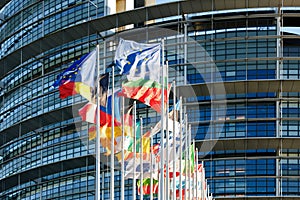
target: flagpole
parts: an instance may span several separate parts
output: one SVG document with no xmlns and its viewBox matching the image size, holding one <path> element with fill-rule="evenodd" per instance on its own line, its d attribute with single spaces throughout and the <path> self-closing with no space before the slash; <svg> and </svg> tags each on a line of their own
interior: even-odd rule
<svg viewBox="0 0 300 200">
<path fill-rule="evenodd" d="M 100 200 L 101 182 L 101 178 L 100 173 L 101 169 L 100 152 L 100 97 L 99 99 L 100 91 L 100 76 L 99 53 L 99 43 L 96 47 L 96 59 L 97 75 L 97 79 L 96 100 L 96 142 L 95 146 L 96 152 L 95 151 L 96 157 L 96 181 L 95 194 L 95 198 L 96 200 Z"/>
<path fill-rule="evenodd" d="M 133 186 L 132 189 L 133 187 L 132 195 L 133 193 L 133 198 L 131 199 L 135 200 L 136 198 L 136 178 L 135 180 L 136 172 L 136 101 L 134 101 L 133 104 L 133 120 L 134 124 L 133 129 L 134 134 L 133 147 Z"/>
<path fill-rule="evenodd" d="M 169 104 L 167 100 L 166 105 L 166 138 L 166 156 L 166 190 L 165 192 L 166 196 L 166 200 L 168 200 L 170 199 L 169 196 L 170 195 L 169 190 L 170 189 L 169 184 L 170 179 L 169 178 L 169 149 L 170 151 L 169 144 L 169 135 L 170 137 L 169 128 L 169 123 L 168 125 L 169 117 L 168 112 Z M 166 60 L 166 86 L 168 89 L 168 60 Z M 173 138 L 175 137 L 173 132 Z M 164 93 L 164 90 L 163 91 Z M 168 92 L 167 93 L 168 95 Z"/>
<path fill-rule="evenodd" d="M 143 120 L 141 116 L 140 118 L 140 200 L 143 200 L 143 136 L 142 138 L 143 134 Z"/>
<path fill-rule="evenodd" d="M 103 58 L 104 56 L 103 63 L 104 69 L 103 71 L 105 72 L 106 61 L 105 57 L 106 59 L 106 40 L 104 40 L 103 45 Z M 105 171 L 102 175 L 102 180 L 104 180 L 100 182 L 102 182 L 102 191 L 103 189 L 102 195 L 102 199 L 104 199 L 104 193 L 105 195 L 104 188 L 105 188 L 104 183 Z M 99 123 L 98 121 L 99 125 L 101 120 L 100 109 L 100 101 L 99 104 Z M 99 151 L 100 149 L 100 136 L 99 134 L 99 139 L 97 141 L 99 144 Z M 102 127 L 99 127 L 100 132 L 101 134 L 101 132 L 100 128 Z M 107 170 L 106 173 L 108 173 Z M 108 163 L 108 160 L 107 161 Z"/>
<path fill-rule="evenodd" d="M 112 96 L 111 105 L 112 113 L 111 130 L 111 155 L 110 160 L 111 158 L 110 164 L 111 162 L 110 169 L 111 175 L 110 180 L 111 184 L 110 185 L 110 199 L 113 200 L 114 200 L 114 139 L 115 141 L 114 134 L 114 100 L 114 66 L 112 66 Z"/>
<path fill-rule="evenodd" d="M 185 181 L 185 191 L 184 195 L 185 193 L 184 198 L 186 200 L 187 198 L 187 169 L 188 171 L 187 166 L 188 149 L 189 147 L 187 137 L 188 139 L 187 124 L 188 124 L 187 119 L 187 115 L 185 112 L 185 132 L 184 130 L 185 136 L 185 179 L 184 177 Z"/>
<path fill-rule="evenodd" d="M 193 156 L 194 156 L 193 160 L 194 158 L 194 164 L 193 162 L 194 168 L 192 173 L 193 177 L 192 180 L 193 186 L 192 199 L 194 199 L 195 195 L 194 196 L 195 190 L 195 170 L 197 166 L 195 162 L 196 161 L 195 158 L 195 153 Z M 193 142 L 193 152 L 195 152 L 195 141 L 194 138 L 192 144 Z M 190 133 L 191 135 L 191 131 L 190 129 Z"/>
<path fill-rule="evenodd" d="M 191 190 L 192 192 L 191 185 L 191 159 L 190 161 L 191 157 L 191 124 L 189 124 L 188 127 L 188 145 L 189 143 L 188 154 L 189 158 L 188 161 L 189 159 L 188 164 L 188 188 L 189 190 L 188 195 L 188 199 L 192 199 L 190 198 L 191 196 Z"/>
<path fill-rule="evenodd" d="M 183 124 L 182 107 L 182 98 L 180 95 L 180 106 L 179 110 L 180 130 L 179 129 L 180 133 L 180 140 L 179 157 L 180 159 L 179 160 L 180 164 L 179 169 L 180 172 L 179 177 L 179 199 L 182 200 L 182 141 L 183 143 L 182 139 L 183 133 L 182 129 Z"/>
<path fill-rule="evenodd" d="M 202 175 L 201 179 L 202 185 L 202 199 L 206 198 L 206 194 L 204 193 L 206 193 L 206 189 L 205 176 L 204 164 L 202 160 L 202 167 L 203 165 L 202 171 Z"/>
<path fill-rule="evenodd" d="M 162 84 L 161 105 L 161 113 L 162 111 L 161 118 L 161 136 L 160 141 L 161 145 L 160 165 L 159 184 L 159 190 L 160 200 L 164 200 L 164 161 L 164 151 L 163 153 L 164 145 L 163 139 L 164 137 L 164 116 L 165 118 L 164 99 L 164 78 L 165 74 L 164 73 L 164 39 L 162 39 L 162 73 L 161 71 L 162 78 L 161 76 Z"/>
<path fill-rule="evenodd" d="M 153 152 L 151 152 L 150 155 L 150 160 L 151 158 L 150 163 L 150 200 L 153 200 Z M 153 145 L 153 140 L 151 135 L 150 137 L 150 147 L 154 146 Z M 152 129 L 151 127 L 151 131 L 152 133 Z"/>
<path fill-rule="evenodd" d="M 198 200 L 199 195 L 198 197 L 198 192 L 199 184 L 198 186 L 199 182 L 198 184 L 199 179 L 198 181 L 199 176 L 198 178 L 199 173 L 198 170 L 199 170 L 198 167 L 198 149 L 197 147 L 195 152 L 196 156 L 196 160 L 195 158 L 196 162 L 196 199 Z"/>
<path fill-rule="evenodd" d="M 102 181 L 101 188 L 102 194 L 101 192 L 102 198 L 102 200 L 104 200 L 104 192 L 105 194 L 104 189 L 104 181 Z M 105 175 L 104 171 L 102 171 L 101 176 L 102 176 L 102 180 L 104 180 Z M 100 196 L 100 195 L 99 194 L 99 196 Z"/>
<path fill-rule="evenodd" d="M 153 200 L 153 147 L 152 150 L 150 153 L 150 160 L 151 158 L 150 163 L 150 173 L 151 171 L 150 176 L 150 200 Z M 152 135 L 150 137 L 150 149 L 153 145 L 153 142 Z M 151 126 L 151 131 L 152 133 L 152 129 L 153 129 Z"/>
<path fill-rule="evenodd" d="M 173 200 L 176 200 L 176 183 L 175 179 L 176 169 L 176 150 L 175 143 L 176 145 L 175 132 L 175 123 L 177 120 L 177 111 L 175 107 L 176 107 L 176 82 L 174 79 L 173 84 L 173 190 L 172 197 L 173 195 Z M 181 149 L 181 146 L 180 147 Z"/>
<path fill-rule="evenodd" d="M 207 184 L 207 180 L 205 180 L 207 188 L 207 197 L 211 196 L 209 195 L 210 193 L 209 185 Z"/>
<path fill-rule="evenodd" d="M 121 200 L 124 200 L 124 181 L 125 183 L 124 178 L 124 141 L 125 143 L 124 138 L 124 132 L 125 132 L 124 128 L 125 124 L 124 117 L 125 112 L 124 107 L 125 107 L 124 104 L 125 99 L 126 98 L 122 97 L 122 115 L 120 116 L 124 116 L 122 118 L 122 145 L 121 154 L 122 158 L 121 163 Z"/>
</svg>

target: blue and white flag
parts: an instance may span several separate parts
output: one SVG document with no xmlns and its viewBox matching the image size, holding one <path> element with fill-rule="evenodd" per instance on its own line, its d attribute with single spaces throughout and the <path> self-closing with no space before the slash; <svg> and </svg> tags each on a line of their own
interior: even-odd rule
<svg viewBox="0 0 300 200">
<path fill-rule="evenodd" d="M 143 158 L 142 163 L 140 158 L 133 158 L 124 161 L 124 166 L 125 176 L 124 174 L 125 179 L 136 179 L 140 178 L 142 172 L 143 176 L 143 178 L 150 178 L 151 176 L 155 179 L 158 179 L 158 165 L 155 161 L 155 156 L 151 154 L 149 159 L 145 160 Z M 151 159 L 152 159 L 152 164 L 151 162 L 150 158 Z M 151 164 L 152 166 L 152 172 L 151 169 Z M 135 168 L 135 172 L 134 170 Z"/>
<path fill-rule="evenodd" d="M 115 58 L 114 58 L 116 66 L 121 70 L 120 74 L 126 74 L 129 81 L 132 81 L 140 79 L 152 80 L 160 82 L 160 76 L 161 66 L 160 62 L 161 50 L 161 45 L 157 43 L 153 44 L 138 43 L 134 41 L 128 40 L 120 39 L 119 44 L 116 50 L 115 54 Z"/>
<path fill-rule="evenodd" d="M 173 162 L 174 161 L 179 159 L 177 158 L 181 158 L 181 156 L 179 153 L 181 148 L 183 153 L 186 147 L 184 140 L 185 141 L 186 134 L 185 134 L 182 126 L 182 136 L 180 133 L 180 126 L 179 122 L 172 122 L 174 121 L 170 119 L 167 121 L 170 121 L 169 125 L 172 125 L 169 129 L 169 142 L 166 141 L 168 140 L 164 138 L 163 140 L 164 144 L 164 150 L 163 148 L 164 156 L 165 159 L 168 153 L 169 159 L 169 163 Z M 173 131 L 173 123 L 175 123 L 175 129 L 173 133 Z M 173 137 L 175 137 L 175 145 L 174 142 Z M 175 158 L 174 155 L 174 150 L 175 152 Z"/>
</svg>

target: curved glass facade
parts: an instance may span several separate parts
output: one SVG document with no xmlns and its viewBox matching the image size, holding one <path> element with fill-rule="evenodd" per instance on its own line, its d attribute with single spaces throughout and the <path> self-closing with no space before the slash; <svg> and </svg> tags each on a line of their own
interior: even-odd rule
<svg viewBox="0 0 300 200">
<path fill-rule="evenodd" d="M 185 109 L 188 114 L 188 121 L 192 126 L 192 135 L 199 149 L 207 142 L 215 142 L 208 152 L 199 151 L 199 159 L 204 161 L 210 190 L 216 199 L 258 197 L 256 198 L 300 197 L 300 132 L 300 92 L 299 88 L 300 80 L 300 48 L 299 3 L 289 1 L 288 5 L 264 6 L 267 1 L 262 0 L 261 4 L 235 7 L 218 5 L 212 6 L 214 1 L 207 1 L 208 6 L 195 3 L 194 10 L 190 8 L 193 3 L 169 1 L 167 8 L 179 7 L 186 13 L 177 10 L 168 14 L 161 12 L 165 7 L 164 1 L 158 1 L 157 12 L 151 11 L 151 5 L 139 9 L 126 11 L 119 16 L 109 15 L 104 0 L 83 1 L 67 0 L 44 0 L 40 1 L 26 0 L 12 0 L 3 7 L 0 13 L 0 165 L 0 199 L 95 199 L 95 141 L 88 139 L 88 131 L 90 124 L 82 122 L 74 110 L 86 101 L 80 96 L 60 100 L 58 91 L 50 88 L 59 73 L 77 59 L 94 48 L 96 44 L 100 45 L 100 66 L 112 63 L 118 39 L 123 34 L 127 36 L 143 27 L 149 43 L 159 42 L 163 37 L 165 42 L 165 58 L 169 63 L 169 80 L 176 80 L 178 93 L 183 95 Z M 144 118 L 145 128 L 154 125 L 161 116 L 149 108 L 138 104 L 137 114 Z M 103 164 L 101 176 L 101 199 L 108 199 L 110 175 L 108 169 Z M 115 171 L 115 198 L 120 199 L 120 172 Z M 125 199 L 132 199 L 132 180 L 125 180 Z M 174 31 L 167 34 L 155 35 L 151 30 L 156 28 Z M 136 21 L 135 15 L 142 19 L 141 12 L 144 8 L 147 23 Z M 218 84 L 222 84 L 227 93 L 218 93 Z M 120 86 L 120 75 L 115 78 L 116 86 Z M 184 89 L 188 86 L 194 89 L 193 94 Z"/>
</svg>

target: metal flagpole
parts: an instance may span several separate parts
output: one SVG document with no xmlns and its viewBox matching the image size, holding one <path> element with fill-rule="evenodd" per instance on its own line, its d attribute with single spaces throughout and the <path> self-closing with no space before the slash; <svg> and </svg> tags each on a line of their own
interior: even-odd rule
<svg viewBox="0 0 300 200">
<path fill-rule="evenodd" d="M 190 199 L 191 195 L 190 195 L 192 190 L 191 189 L 191 156 L 190 158 L 191 154 L 191 124 L 189 124 L 188 129 L 188 146 L 189 144 L 188 151 L 188 191 L 189 189 L 188 195 L 188 199 Z"/>
<path fill-rule="evenodd" d="M 185 159 L 185 179 L 184 177 L 185 181 L 185 191 L 184 195 L 185 193 L 184 198 L 186 200 L 187 198 L 187 169 L 188 171 L 187 167 L 187 163 L 188 159 L 187 160 L 188 155 L 188 152 L 189 146 L 187 138 L 188 140 L 188 133 L 187 129 L 188 131 L 187 124 L 188 124 L 187 119 L 187 115 L 185 112 L 185 132 L 184 130 L 185 136 L 185 157 L 184 155 Z"/>
<path fill-rule="evenodd" d="M 195 180 L 195 176 L 196 172 L 195 174 L 195 169 L 197 169 L 197 164 L 195 163 L 196 159 L 195 160 L 195 153 L 194 155 L 194 164 L 193 162 L 194 168 L 192 173 L 193 175 L 192 181 L 193 185 L 192 199 L 194 199 L 195 195 L 194 196 L 195 192 L 195 185 L 196 187 Z M 194 154 L 195 152 L 195 141 L 194 138 L 192 144 L 193 142 L 193 148 Z M 191 130 L 190 133 L 191 135 Z"/>
<path fill-rule="evenodd" d="M 207 194 L 206 192 L 207 195 L 205 196 L 209 197 L 210 195 L 210 191 L 208 183 L 207 185 L 207 180 L 205 180 L 207 189 Z"/>
<path fill-rule="evenodd" d="M 111 174 L 110 181 L 110 199 L 113 200 L 114 200 L 114 139 L 115 141 L 114 134 L 114 66 L 112 66 L 112 96 L 111 105 L 112 113 L 111 130 L 111 161 L 110 170 Z"/>
<path fill-rule="evenodd" d="M 95 146 L 96 152 L 95 151 L 96 157 L 96 181 L 95 194 L 95 198 L 96 200 L 100 200 L 100 196 L 101 186 L 100 187 L 101 182 L 101 178 L 100 173 L 101 169 L 100 156 L 100 108 L 100 100 L 99 96 L 100 90 L 100 74 L 99 55 L 99 43 L 96 47 L 96 56 L 97 74 L 97 83 L 96 102 L 96 142 Z"/>
<path fill-rule="evenodd" d="M 199 171 L 198 166 L 198 151 L 197 147 L 195 153 L 196 157 L 195 155 L 196 165 L 196 199 L 198 200 L 199 195 L 198 192 L 199 184 L 198 186 L 199 182 L 198 184 L 199 179 L 198 181 L 199 177 L 198 176 L 199 174 L 198 169 Z"/>
<path fill-rule="evenodd" d="M 153 152 L 151 152 L 150 155 L 150 160 L 151 158 L 150 163 L 150 200 L 153 200 Z M 150 147 L 154 146 L 153 145 L 153 140 L 151 135 L 150 140 Z M 152 129 L 151 127 L 151 131 L 152 133 Z"/>
<path fill-rule="evenodd" d="M 101 182 L 101 189 L 102 193 L 101 191 L 102 198 L 100 199 L 104 200 L 104 192 L 105 194 L 104 190 L 104 186 L 105 182 L 104 184 L 104 181 Z M 102 181 L 103 180 L 104 180 L 105 176 L 105 172 L 103 170 L 101 174 L 102 178 Z M 100 196 L 100 195 L 99 194 L 99 196 Z"/>
<path fill-rule="evenodd" d="M 133 129 L 134 134 L 133 143 L 133 190 L 132 192 L 133 196 L 133 200 L 137 199 L 136 198 L 136 101 L 134 101 L 133 106 L 133 120 L 134 124 Z"/>
<path fill-rule="evenodd" d="M 164 152 L 163 154 L 164 144 L 163 140 L 164 136 L 164 119 L 165 115 L 164 102 L 164 75 L 165 77 L 164 70 L 164 39 L 162 39 L 162 73 L 161 71 L 162 78 L 161 76 L 162 84 L 161 105 L 161 136 L 160 143 L 161 149 L 160 154 L 160 165 L 159 184 L 159 190 L 160 200 L 164 200 L 164 173 L 163 175 L 164 169 Z"/>
<path fill-rule="evenodd" d="M 122 98 L 122 116 L 121 114 L 122 118 L 122 145 L 121 154 L 122 158 L 121 163 L 121 200 L 124 200 L 124 181 L 125 183 L 124 178 L 124 141 L 125 143 L 124 139 L 125 135 L 124 130 L 125 122 L 124 120 L 125 112 L 124 108 L 125 110 L 124 102 L 125 100 L 123 96 Z"/>
<path fill-rule="evenodd" d="M 103 46 L 103 55 L 104 59 L 103 60 L 103 65 L 105 69 L 106 63 L 106 42 L 104 39 Z M 104 199 L 104 198 L 105 190 L 104 192 L 105 184 L 104 182 L 105 174 L 106 173 L 108 173 L 107 169 L 106 172 L 103 172 L 102 175 L 102 180 L 104 180 L 100 182 L 102 182 L 102 199 Z M 99 124 L 101 120 L 100 115 L 100 111 L 99 113 Z M 99 140 L 98 138 L 99 144 L 100 146 L 100 134 L 99 136 Z M 100 104 L 99 106 L 99 112 L 100 110 Z M 101 127 L 99 129 L 101 133 L 101 129 L 100 129 Z M 102 70 L 105 71 L 105 70 L 106 69 Z M 108 160 L 107 161 L 108 163 Z"/>
<path fill-rule="evenodd" d="M 180 95 L 180 106 L 179 110 L 180 130 L 179 129 L 180 133 L 180 140 L 179 157 L 180 158 L 179 161 L 180 162 L 179 169 L 180 172 L 179 177 L 179 199 L 182 200 L 182 141 L 183 143 L 182 139 L 183 133 L 182 129 L 183 124 L 182 107 L 182 98 Z"/>
<path fill-rule="evenodd" d="M 176 200 L 176 180 L 175 176 L 176 172 L 176 145 L 175 147 L 176 143 L 175 133 L 176 129 L 175 125 L 177 118 L 177 111 L 175 107 L 176 107 L 176 82 L 174 79 L 173 84 L 173 190 L 172 197 L 173 195 L 173 200 Z"/>
<path fill-rule="evenodd" d="M 206 189 L 205 180 L 205 174 L 204 167 L 204 163 L 202 160 L 202 168 L 203 166 L 202 171 L 201 184 L 202 184 L 201 197 L 202 199 L 206 198 L 205 195 L 205 189 L 206 191 L 205 187 Z"/>
<path fill-rule="evenodd" d="M 170 179 L 169 178 L 169 150 L 170 152 L 169 143 L 170 142 L 169 139 L 170 134 L 169 131 L 169 125 L 168 123 L 169 119 L 168 112 L 169 104 L 167 100 L 166 105 L 166 153 L 166 163 L 165 161 L 166 169 L 166 189 L 165 193 L 166 197 L 166 200 L 167 200 L 171 199 L 169 198 L 170 192 L 169 194 L 170 189 L 169 184 Z M 168 60 L 166 60 L 166 88 L 168 88 Z M 173 136 L 174 138 L 174 134 L 173 132 Z M 166 98 L 168 98 L 167 96 Z M 168 95 L 168 92 L 167 93 Z"/>
<path fill-rule="evenodd" d="M 143 121 L 141 116 L 140 118 L 140 200 L 143 200 L 143 137 L 142 139 L 143 131 Z"/>
</svg>

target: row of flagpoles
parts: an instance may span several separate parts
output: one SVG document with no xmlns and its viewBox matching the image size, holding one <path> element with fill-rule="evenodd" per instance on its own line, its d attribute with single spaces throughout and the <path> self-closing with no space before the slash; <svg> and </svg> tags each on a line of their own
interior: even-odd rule
<svg viewBox="0 0 300 200">
<path fill-rule="evenodd" d="M 157 198 L 162 200 L 169 199 L 211 199 L 205 178 L 203 163 L 199 163 L 197 150 L 191 136 L 191 127 L 188 123 L 187 116 L 183 111 L 182 97 L 176 103 L 176 85 L 175 81 L 171 84 L 168 83 L 168 62 L 162 62 L 164 55 L 164 44 L 146 44 L 120 39 L 115 55 L 114 62 L 111 66 L 111 93 L 109 89 L 110 73 L 100 74 L 99 55 L 99 46 L 92 51 L 75 62 L 58 76 L 53 86 L 58 87 L 61 99 L 78 93 L 89 101 L 79 111 L 82 120 L 94 124 L 89 129 L 89 140 L 96 139 L 96 200 L 100 199 L 100 147 L 106 148 L 106 155 L 110 155 L 110 199 L 114 199 L 114 182 L 115 162 L 116 156 L 121 172 L 121 200 L 125 197 L 125 179 L 132 179 L 132 199 L 136 199 L 136 192 L 140 195 L 140 199 L 146 198 L 151 199 Z M 161 115 L 160 121 L 151 129 L 144 126 L 142 116 L 137 120 L 137 101 L 150 107 Z M 115 67 L 119 70 L 121 75 L 126 76 L 126 81 L 123 81 L 119 89 L 114 88 Z M 173 105 L 169 110 L 169 94 L 171 86 L 173 86 Z M 160 142 L 153 141 L 155 136 L 160 134 Z M 133 104 L 125 106 L 125 102 L 132 102 L 128 99 L 133 99 Z"/>
</svg>

